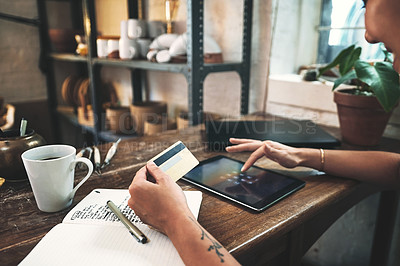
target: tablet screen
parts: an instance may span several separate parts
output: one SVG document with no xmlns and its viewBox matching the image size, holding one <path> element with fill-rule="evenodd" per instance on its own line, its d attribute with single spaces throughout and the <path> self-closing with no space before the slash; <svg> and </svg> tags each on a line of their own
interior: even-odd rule
<svg viewBox="0 0 400 266">
<path fill-rule="evenodd" d="M 253 166 L 243 174 L 240 170 L 244 163 L 224 156 L 217 156 L 202 162 L 196 167 L 183 177 L 185 180 L 246 206 L 254 210 L 260 211 L 265 209 L 274 203 L 304 186 L 304 181 L 303 181 L 264 169 Z"/>
</svg>

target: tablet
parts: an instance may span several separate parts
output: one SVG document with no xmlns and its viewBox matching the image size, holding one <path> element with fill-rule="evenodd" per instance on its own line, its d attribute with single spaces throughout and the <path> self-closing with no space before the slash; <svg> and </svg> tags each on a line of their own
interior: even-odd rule
<svg viewBox="0 0 400 266">
<path fill-rule="evenodd" d="M 262 211 L 284 198 L 305 186 L 305 182 L 301 180 L 283 175 L 269 170 L 254 166 L 245 172 L 240 171 L 244 163 L 225 156 L 220 155 L 201 162 L 198 166 L 193 169 L 182 178 L 183 179 L 195 185 L 256 211 Z"/>
</svg>

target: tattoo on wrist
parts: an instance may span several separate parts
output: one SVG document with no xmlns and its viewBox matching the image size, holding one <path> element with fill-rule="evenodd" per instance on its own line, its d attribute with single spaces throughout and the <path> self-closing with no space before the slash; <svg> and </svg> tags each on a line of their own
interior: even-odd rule
<svg viewBox="0 0 400 266">
<path fill-rule="evenodd" d="M 222 247 L 216 240 L 212 238 L 204 231 L 202 227 L 199 226 L 199 228 L 201 231 L 201 240 L 204 240 L 206 237 L 211 243 L 211 244 L 208 249 L 208 251 L 216 250 L 215 251 L 216 255 L 218 256 L 221 261 L 221 263 L 224 263 L 224 258 L 223 260 L 224 254 L 221 253 L 220 250 Z M 192 217 L 189 217 L 191 220 L 197 224 L 193 219 Z"/>
</svg>

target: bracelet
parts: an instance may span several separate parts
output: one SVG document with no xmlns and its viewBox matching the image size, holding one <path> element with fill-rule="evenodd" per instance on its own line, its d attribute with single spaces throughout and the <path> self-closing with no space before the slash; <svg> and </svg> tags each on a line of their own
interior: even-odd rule
<svg viewBox="0 0 400 266">
<path fill-rule="evenodd" d="M 320 151 L 320 155 L 321 167 L 321 171 L 325 170 L 324 169 L 325 159 L 325 152 L 321 147 Z"/>
</svg>

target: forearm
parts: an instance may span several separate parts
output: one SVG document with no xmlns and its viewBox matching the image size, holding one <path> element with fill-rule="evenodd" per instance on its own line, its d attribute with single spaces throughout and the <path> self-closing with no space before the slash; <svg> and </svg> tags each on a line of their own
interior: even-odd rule
<svg viewBox="0 0 400 266">
<path fill-rule="evenodd" d="M 183 216 L 176 219 L 166 231 L 169 238 L 170 238 L 181 257 L 185 265 L 239 265 L 237 262 L 225 248 L 220 244 L 193 218 L 189 216 Z"/>
<path fill-rule="evenodd" d="M 393 153 L 374 151 L 352 151 L 330 150 L 324 150 L 324 164 L 322 161 L 321 151 L 318 149 L 299 149 L 300 165 L 320 170 L 332 175 L 351 178 L 367 182 L 388 186 L 395 189 L 400 187 L 399 169 L 400 163 L 400 155 Z"/>
</svg>

